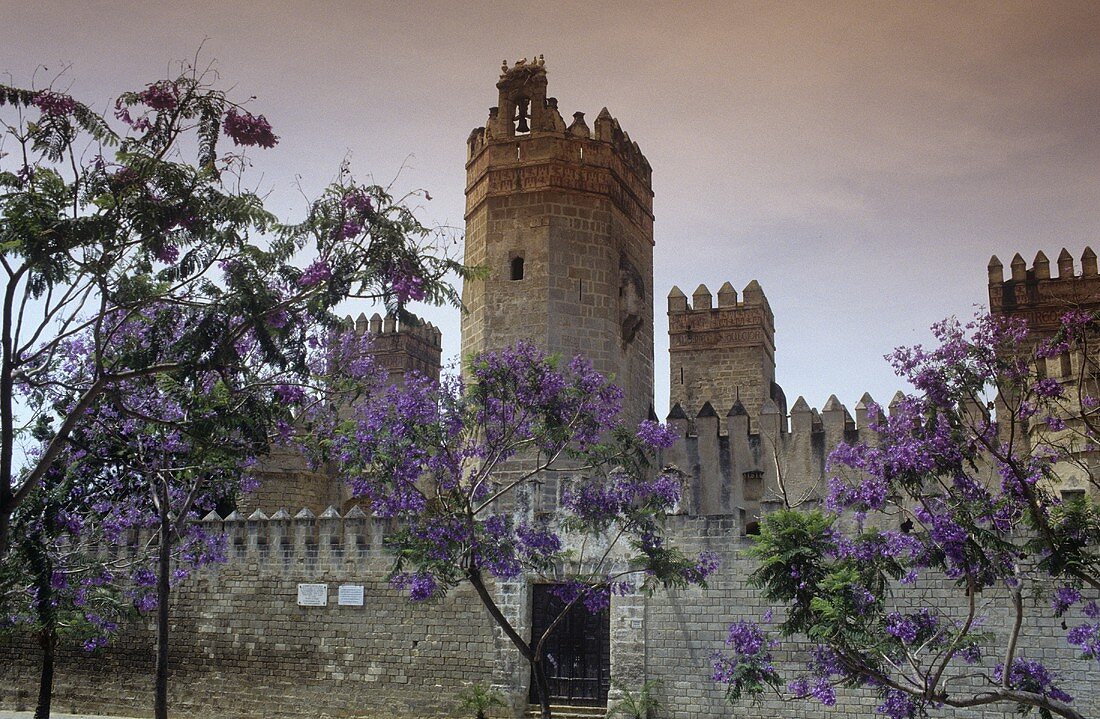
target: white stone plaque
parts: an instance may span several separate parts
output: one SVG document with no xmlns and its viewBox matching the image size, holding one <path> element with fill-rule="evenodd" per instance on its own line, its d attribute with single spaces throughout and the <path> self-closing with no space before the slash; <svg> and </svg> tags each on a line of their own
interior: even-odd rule
<svg viewBox="0 0 1100 719">
<path fill-rule="evenodd" d="M 300 583 L 298 586 L 298 606 L 305 606 L 320 607 L 327 606 L 328 600 L 328 588 L 327 584 L 316 584 Z"/>
<path fill-rule="evenodd" d="M 338 586 L 338 604 L 341 606 L 364 606 L 364 585 L 343 584 Z"/>
</svg>

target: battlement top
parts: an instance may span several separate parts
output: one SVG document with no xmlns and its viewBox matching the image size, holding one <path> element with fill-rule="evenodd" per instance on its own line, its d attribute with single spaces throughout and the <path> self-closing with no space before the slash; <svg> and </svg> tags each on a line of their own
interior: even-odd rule
<svg viewBox="0 0 1100 719">
<path fill-rule="evenodd" d="M 1063 315 L 1073 308 L 1094 311 L 1100 308 L 1100 274 L 1097 267 L 1097 257 L 1091 247 L 1085 247 L 1081 255 L 1080 271 L 1076 271 L 1074 259 L 1064 247 L 1058 255 L 1056 261 L 1058 277 L 1051 277 L 1050 262 L 1043 251 L 1039 251 L 1029 267 L 1025 259 L 1017 252 L 1009 262 L 1009 276 L 1005 277 L 1004 266 L 997 256 L 992 256 L 988 264 L 989 309 L 993 315 L 1019 317 L 1025 321 L 1034 340 L 1047 336 L 1059 329 Z"/>
<path fill-rule="evenodd" d="M 738 293 L 731 283 L 726 280 L 717 293 L 717 308 L 713 304 L 714 297 L 705 284 L 700 284 L 692 294 L 690 304 L 687 296 L 679 287 L 673 286 L 667 296 L 669 313 L 693 312 L 761 307 L 769 308 L 768 300 L 760 284 L 754 279 L 749 282 L 741 292 L 741 298 L 738 300 Z"/>
<path fill-rule="evenodd" d="M 1038 251 L 1029 270 L 1026 260 L 1017 252 L 1011 260 L 1009 278 L 1005 280 L 1003 264 L 996 255 L 992 256 L 987 266 L 989 282 L 990 286 L 1016 282 L 1051 280 L 1064 280 L 1098 276 L 1097 257 L 1091 247 L 1085 246 L 1081 256 L 1081 273 L 1076 275 L 1074 259 L 1066 248 L 1062 248 L 1057 258 L 1058 277 L 1052 278 L 1050 270 L 1050 261 L 1042 250 Z"/>
<path fill-rule="evenodd" d="M 606 107 L 602 108 L 591 129 L 586 122 L 582 111 L 573 113 L 572 122 L 567 125 L 558 108 L 557 98 L 547 96 L 547 73 L 543 56 L 539 55 L 530 60 L 525 57 L 511 64 L 506 60 L 502 62 L 500 75 L 497 84 L 498 104 L 490 108 L 487 124 L 473 130 L 467 139 L 470 161 L 490 146 L 537 138 L 555 138 L 566 145 L 580 141 L 590 141 L 600 145 L 575 153 L 559 147 L 556 152 L 539 151 L 536 155 L 563 159 L 575 155 L 579 164 L 606 164 L 612 154 L 633 171 L 648 189 L 651 180 L 652 170 L 639 145 L 630 138 Z M 518 160 L 523 159 L 521 151 L 511 150 L 511 156 Z M 599 146 L 605 147 L 611 153 L 597 151 Z"/>
<path fill-rule="evenodd" d="M 401 335 L 416 338 L 437 347 L 441 347 L 442 339 L 442 331 L 430 322 L 424 322 L 416 318 L 417 322 L 407 321 L 401 321 L 394 315 L 390 314 L 383 318 L 377 311 L 368 319 L 365 313 L 360 313 L 358 317 L 354 319 L 349 314 L 344 320 L 345 326 L 352 328 L 359 334 L 368 333 L 378 336 L 392 336 Z"/>
</svg>

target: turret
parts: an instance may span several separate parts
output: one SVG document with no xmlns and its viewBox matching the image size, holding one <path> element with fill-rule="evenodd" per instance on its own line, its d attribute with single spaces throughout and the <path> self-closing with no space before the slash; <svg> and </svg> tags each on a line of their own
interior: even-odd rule
<svg viewBox="0 0 1100 719">
<path fill-rule="evenodd" d="M 779 412 L 786 414 L 786 401 L 781 389 L 775 383 L 774 336 L 774 319 L 766 297 L 759 283 L 753 280 L 743 289 L 740 300 L 731 282 L 723 283 L 717 295 L 717 307 L 711 292 L 705 284 L 699 284 L 690 301 L 677 286 L 668 294 L 668 310 L 670 353 L 670 404 L 681 404 L 687 413 L 697 412 L 705 401 L 726 408 L 739 399 L 754 426 L 764 400 L 771 399 Z"/>
<path fill-rule="evenodd" d="M 438 381 L 441 370 L 442 333 L 433 325 L 411 315 L 402 322 L 394 315 L 387 315 L 384 319 L 376 312 L 369 320 L 361 313 L 354 324 L 357 333 L 370 333 L 369 353 L 386 373 L 389 383 L 401 385 L 408 374 L 415 372 Z"/>
</svg>

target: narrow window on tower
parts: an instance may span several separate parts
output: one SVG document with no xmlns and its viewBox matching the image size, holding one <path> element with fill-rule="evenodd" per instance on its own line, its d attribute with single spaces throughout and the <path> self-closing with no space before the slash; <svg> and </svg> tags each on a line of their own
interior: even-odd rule
<svg viewBox="0 0 1100 719">
<path fill-rule="evenodd" d="M 514 281 L 524 279 L 524 260 L 523 256 L 514 256 L 510 262 L 510 279 Z"/>
</svg>

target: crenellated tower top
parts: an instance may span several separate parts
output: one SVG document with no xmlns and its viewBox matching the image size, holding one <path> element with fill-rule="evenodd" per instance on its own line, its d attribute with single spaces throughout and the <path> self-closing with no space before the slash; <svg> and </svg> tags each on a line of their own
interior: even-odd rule
<svg viewBox="0 0 1100 719">
<path fill-rule="evenodd" d="M 715 297 L 705 285 L 698 285 L 690 299 L 676 286 L 668 294 L 668 310 L 670 357 L 670 405 L 682 405 L 683 411 L 693 415 L 706 401 L 720 407 L 740 406 L 748 415 L 754 426 L 766 403 L 770 401 L 784 416 L 787 410 L 784 392 L 775 382 L 774 316 L 761 286 L 755 279 L 745 286 L 740 295 L 730 282 L 724 282 Z"/>
<path fill-rule="evenodd" d="M 561 116 L 556 98 L 547 96 L 547 72 L 541 54 L 533 62 L 523 58 L 510 67 L 505 60 L 497 85 L 499 103 L 490 109 L 486 125 L 473 130 L 468 139 L 467 186 L 467 218 L 487 198 L 520 190 L 557 189 L 611 195 L 617 206 L 645 232 L 652 233 L 652 170 L 640 148 L 605 107 L 596 118 L 593 129 L 589 128 L 583 112 L 575 112 L 568 126 Z M 514 168 L 544 165 L 548 171 L 522 177 Z M 492 174 L 493 168 L 509 168 L 513 171 L 505 178 Z M 570 172 L 563 169 L 571 165 L 591 168 L 592 172 Z"/>
<path fill-rule="evenodd" d="M 1052 277 L 1050 262 L 1043 251 L 1037 253 L 1030 267 L 1020 254 L 1016 253 L 1010 262 L 1009 277 L 1005 279 L 1003 263 L 994 255 L 987 266 L 988 275 L 990 311 L 993 315 L 1023 317 L 1034 337 L 1043 338 L 1057 331 L 1063 314 L 1072 309 L 1100 310 L 1100 274 L 1097 267 L 1097 256 L 1090 247 L 1085 247 L 1081 257 L 1081 272 L 1076 274 L 1074 259 L 1064 247 L 1057 257 L 1057 277 Z"/>
</svg>

